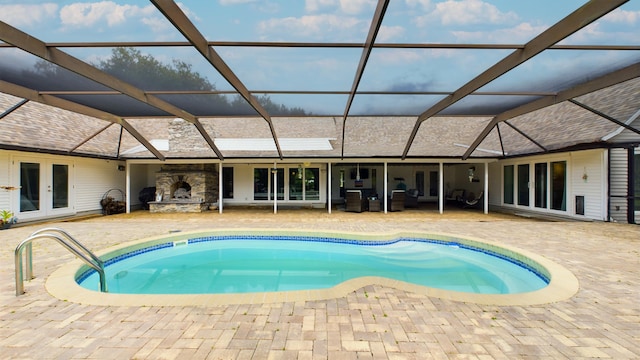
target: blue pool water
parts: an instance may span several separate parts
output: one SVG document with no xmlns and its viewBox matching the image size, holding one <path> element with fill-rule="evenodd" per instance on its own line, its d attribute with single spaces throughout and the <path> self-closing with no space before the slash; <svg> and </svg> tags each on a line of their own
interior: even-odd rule
<svg viewBox="0 0 640 360">
<path fill-rule="evenodd" d="M 268 237 L 260 238 L 255 236 L 250 238 L 212 237 L 191 239 L 187 242 L 168 242 L 106 260 L 107 285 L 110 293 L 145 294 L 184 294 L 264 292 L 329 288 L 347 280 L 365 276 L 378 276 L 436 288 L 473 293 L 494 294 L 521 293 L 540 289 L 548 285 L 548 279 L 536 270 L 504 256 L 457 243 L 420 239 L 400 239 L 379 243 L 351 240 L 304 237 L 305 240 Z M 92 269 L 80 275 L 77 281 L 86 288 L 98 291 L 98 276 Z"/>
</svg>

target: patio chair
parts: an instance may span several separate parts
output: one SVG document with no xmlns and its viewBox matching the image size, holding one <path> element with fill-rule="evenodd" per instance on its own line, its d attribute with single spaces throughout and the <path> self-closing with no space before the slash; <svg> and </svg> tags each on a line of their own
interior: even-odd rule
<svg viewBox="0 0 640 360">
<path fill-rule="evenodd" d="M 361 212 L 365 210 L 365 200 L 362 195 L 362 190 L 347 190 L 345 200 L 346 204 L 345 211 L 352 212 Z"/>
<path fill-rule="evenodd" d="M 481 191 L 478 195 L 477 197 L 473 197 L 473 193 L 469 193 L 469 198 L 471 199 L 465 199 L 463 203 L 463 208 L 475 208 L 479 207 L 482 202 L 483 196 L 483 191 Z"/>
<path fill-rule="evenodd" d="M 454 203 L 459 204 L 463 202 L 465 198 L 465 190 L 463 189 L 453 189 L 449 194 L 445 196 L 445 199 L 446 203 Z"/>
<path fill-rule="evenodd" d="M 400 211 L 404 210 L 405 206 L 405 191 L 403 190 L 392 190 L 391 195 L 389 201 L 389 207 L 390 205 L 389 211 Z"/>
<path fill-rule="evenodd" d="M 409 189 L 405 194 L 405 208 L 416 208 L 418 207 L 418 203 L 419 193 L 418 189 Z"/>
</svg>

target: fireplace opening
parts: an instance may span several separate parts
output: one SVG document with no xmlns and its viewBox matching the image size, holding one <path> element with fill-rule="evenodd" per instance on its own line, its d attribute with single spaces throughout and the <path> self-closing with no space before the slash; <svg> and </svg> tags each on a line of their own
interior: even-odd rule
<svg viewBox="0 0 640 360">
<path fill-rule="evenodd" d="M 175 182 L 171 187 L 171 199 L 180 200 L 187 200 L 191 198 L 191 188 L 190 184 L 182 180 Z"/>
</svg>

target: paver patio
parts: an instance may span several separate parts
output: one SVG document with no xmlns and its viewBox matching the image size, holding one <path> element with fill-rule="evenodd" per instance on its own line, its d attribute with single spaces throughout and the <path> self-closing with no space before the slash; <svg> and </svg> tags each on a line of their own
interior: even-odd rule
<svg viewBox="0 0 640 360">
<path fill-rule="evenodd" d="M 142 212 L 17 227 L 0 232 L 0 359 L 176 359 L 427 359 L 469 358 L 476 359 L 508 358 L 565 359 L 595 358 L 640 359 L 640 227 L 636 225 L 592 222 L 551 222 L 505 215 L 460 211 L 447 211 L 442 215 L 430 210 L 417 210 L 394 213 L 346 213 L 336 209 L 331 215 L 322 210 L 280 210 L 276 215 L 269 209 L 228 209 L 222 214 L 216 213 L 167 215 Z M 15 297 L 13 252 L 17 244 L 35 230 L 46 226 L 61 227 L 94 250 L 175 230 L 235 228 L 293 229 L 384 232 L 405 230 L 456 234 L 490 240 L 534 252 L 560 264 L 574 273 L 580 282 L 579 292 L 570 299 L 556 303 L 528 306 L 481 305 L 441 299 L 376 285 L 367 286 L 339 298 L 322 301 L 305 301 L 249 305 L 207 306 L 162 306 L 128 307 L 84 305 L 57 299 L 45 290 L 45 281 L 49 274 L 74 257 L 54 241 L 43 240 L 34 243 L 34 272 L 37 278 L 25 283 L 26 295 Z"/>
</svg>

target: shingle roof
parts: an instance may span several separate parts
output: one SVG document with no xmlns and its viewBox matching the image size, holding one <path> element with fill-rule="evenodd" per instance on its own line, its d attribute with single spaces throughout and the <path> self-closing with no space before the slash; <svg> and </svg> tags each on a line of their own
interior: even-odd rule
<svg viewBox="0 0 640 360">
<path fill-rule="evenodd" d="M 334 158 L 367 157 L 403 158 L 496 157 L 542 153 L 580 146 L 602 146 L 603 137 L 621 127 L 609 118 L 625 123 L 640 107 L 640 44 L 632 40 L 618 44 L 579 42 L 590 34 L 584 27 L 614 10 L 621 14 L 640 10 L 623 0 L 610 1 L 594 0 L 564 14 L 558 5 L 558 23 L 540 29 L 530 40 L 517 44 L 382 43 L 378 38 L 380 27 L 399 18 L 400 12 L 388 12 L 401 4 L 380 0 L 370 16 L 368 32 L 356 42 L 220 41 L 204 37 L 206 24 L 170 1 L 154 1 L 156 14 L 168 20 L 187 42 L 136 42 L 126 41 L 50 43 L 0 20 L 0 111 L 0 148 L 28 149 L 113 158 L 300 158 Z M 165 81 L 158 72 L 149 76 L 149 84 L 125 74 L 110 73 L 75 55 L 77 49 L 92 51 L 121 47 L 167 49 L 169 53 L 191 49 L 190 60 L 203 62 L 219 81 L 214 91 L 183 89 L 176 79 Z M 457 53 L 461 63 L 471 51 L 487 53 L 481 64 L 446 63 L 440 70 L 447 82 L 443 85 L 434 71 L 433 84 L 425 88 L 407 80 L 389 79 L 384 69 L 401 56 L 419 57 L 430 64 L 445 52 Z M 319 66 L 342 58 L 323 58 L 325 49 L 343 49 L 342 56 L 361 60 L 349 70 L 355 79 L 327 79 L 341 85 L 340 90 L 326 90 L 326 84 L 307 82 L 299 88 L 289 89 L 298 73 L 291 68 L 298 52 L 306 53 L 304 60 Z M 242 75 L 234 64 L 239 53 L 254 67 L 265 66 L 264 78 L 283 79 L 266 90 L 247 87 L 260 79 Z M 246 140 L 247 149 L 217 148 L 226 139 L 270 139 L 279 146 L 272 150 L 259 150 Z M 554 69 L 555 74 L 535 73 L 541 62 L 559 61 L 575 54 L 575 69 Z M 329 141 L 333 149 L 292 150 L 280 146 L 281 138 L 291 142 Z M 271 69 L 265 56 L 281 55 L 277 76 L 267 74 Z M 583 65 L 590 54 L 613 60 Z M 419 77 L 428 69 L 417 67 L 404 75 Z M 298 106 L 293 99 L 313 98 L 317 101 Z M 469 77 L 467 66 L 479 71 Z M 637 131 L 624 139 L 640 137 Z M 512 83 L 519 76 L 526 81 Z M 306 73 L 310 80 L 318 75 Z"/>
</svg>

